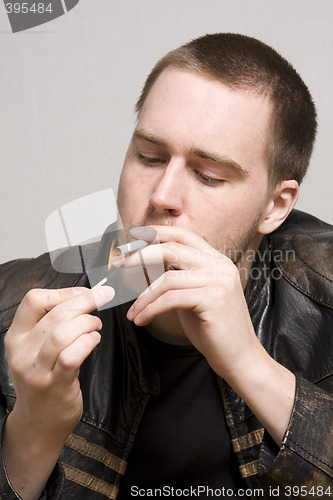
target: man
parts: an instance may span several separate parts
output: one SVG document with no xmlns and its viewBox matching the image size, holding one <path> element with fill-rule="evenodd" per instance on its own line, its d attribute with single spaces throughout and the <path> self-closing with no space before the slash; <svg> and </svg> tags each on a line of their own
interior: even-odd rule
<svg viewBox="0 0 333 500">
<path fill-rule="evenodd" d="M 60 275 L 52 270 L 45 255 L 34 262 L 20 262 L 4 265 L 1 273 L 4 292 L 1 332 L 9 329 L 5 341 L 12 382 L 2 358 L 3 451 L 4 467 L 0 485 L 3 498 L 35 498 L 117 498 L 144 496 L 182 495 L 252 497 L 329 497 L 333 495 L 332 390 L 333 341 L 329 331 L 333 324 L 331 226 L 293 210 L 312 150 L 316 129 L 316 113 L 310 94 L 295 70 L 272 49 L 252 38 L 227 33 L 201 37 L 162 58 L 148 78 L 137 106 L 138 120 L 125 161 L 119 185 L 118 204 L 123 223 L 135 238 L 150 240 L 146 225 L 155 227 L 160 243 L 143 249 L 146 262 L 154 262 L 162 250 L 166 272 L 133 303 L 89 314 L 112 299 L 114 290 L 106 286 L 89 290 L 86 275 Z M 137 264 L 135 255 L 125 261 L 129 267 Z"/>
</svg>

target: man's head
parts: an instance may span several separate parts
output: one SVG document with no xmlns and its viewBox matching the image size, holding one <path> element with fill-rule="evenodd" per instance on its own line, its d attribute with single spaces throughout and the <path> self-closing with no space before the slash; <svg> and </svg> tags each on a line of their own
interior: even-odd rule
<svg viewBox="0 0 333 500">
<path fill-rule="evenodd" d="M 258 40 L 247 36 L 230 33 L 220 33 L 202 36 L 168 53 L 157 63 L 146 80 L 141 96 L 135 107 L 139 115 L 150 90 L 164 69 L 171 66 L 180 69 L 191 71 L 214 78 L 234 90 L 246 90 L 255 94 L 267 95 L 272 101 L 272 117 L 267 131 L 266 144 L 269 161 L 269 177 L 271 186 L 274 186 L 283 180 L 294 179 L 300 184 L 304 178 L 312 153 L 317 127 L 315 106 L 308 89 L 301 78 L 289 62 L 279 55 L 275 50 Z"/>
<path fill-rule="evenodd" d="M 255 40 L 237 35 L 221 34 L 204 37 L 170 53 L 157 65 L 148 78 L 137 107 L 138 121 L 126 158 L 119 185 L 118 198 L 119 209 L 124 225 L 170 224 L 188 228 L 206 239 L 212 246 L 233 258 L 236 252 L 257 248 L 262 235 L 271 232 L 282 223 L 297 200 L 298 186 L 309 158 L 315 133 L 315 113 L 311 99 L 305 86 L 290 65 L 268 47 Z M 298 108 L 298 118 L 289 113 L 293 125 L 281 121 L 282 110 L 294 106 Z M 289 86 L 284 82 L 280 91 L 277 83 L 281 73 L 286 74 Z M 277 176 L 270 163 L 281 166 Z M 312 124 L 305 126 L 301 121 L 307 117 Z"/>
</svg>

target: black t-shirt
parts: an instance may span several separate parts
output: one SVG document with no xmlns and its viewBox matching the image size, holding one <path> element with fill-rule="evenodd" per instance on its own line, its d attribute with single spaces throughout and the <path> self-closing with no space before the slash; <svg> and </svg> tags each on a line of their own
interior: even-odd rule
<svg viewBox="0 0 333 500">
<path fill-rule="evenodd" d="M 153 359 L 160 376 L 161 389 L 159 395 L 151 397 L 143 416 L 133 448 L 130 454 L 126 473 L 120 484 L 118 499 L 162 497 L 180 497 L 217 498 L 230 497 L 231 489 L 233 494 L 232 498 L 238 498 L 237 490 L 244 487 L 232 449 L 217 381 L 217 376 L 212 370 L 203 356 L 192 345 L 180 346 L 171 345 L 154 339 L 143 330 L 138 328 L 137 333 Z"/>
</svg>

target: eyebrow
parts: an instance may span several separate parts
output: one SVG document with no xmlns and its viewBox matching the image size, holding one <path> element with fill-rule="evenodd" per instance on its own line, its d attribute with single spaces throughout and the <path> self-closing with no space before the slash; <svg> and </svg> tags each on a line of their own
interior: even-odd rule
<svg viewBox="0 0 333 500">
<path fill-rule="evenodd" d="M 245 177 L 249 176 L 249 172 L 236 162 L 229 157 L 224 155 L 217 154 L 212 152 L 208 152 L 198 149 L 192 149 L 191 153 L 199 157 L 231 168 L 237 172 L 241 175 Z"/>
<path fill-rule="evenodd" d="M 236 171 L 239 174 L 246 177 L 249 176 L 249 172 L 240 165 L 235 161 L 229 157 L 225 155 L 217 154 L 219 153 L 210 152 L 195 148 L 191 148 L 191 154 L 192 154 L 206 160 L 229 167 Z M 133 138 L 144 140 L 161 147 L 167 147 L 167 143 L 160 138 L 142 129 L 136 129 L 133 134 Z"/>
<path fill-rule="evenodd" d="M 166 147 L 167 143 L 161 139 L 154 135 L 148 132 L 141 129 L 136 129 L 133 134 L 133 138 L 136 138 L 144 140 L 152 143 L 156 145 Z"/>
</svg>

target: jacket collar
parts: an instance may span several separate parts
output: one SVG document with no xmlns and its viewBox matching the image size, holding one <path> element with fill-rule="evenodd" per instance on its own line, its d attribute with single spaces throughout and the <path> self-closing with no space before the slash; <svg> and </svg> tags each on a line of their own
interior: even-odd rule
<svg viewBox="0 0 333 500">
<path fill-rule="evenodd" d="M 300 292 L 322 305 L 333 309 L 333 227 L 325 222 L 298 210 L 293 210 L 282 226 L 270 236 L 270 241 L 275 264 L 285 279 Z"/>
</svg>

